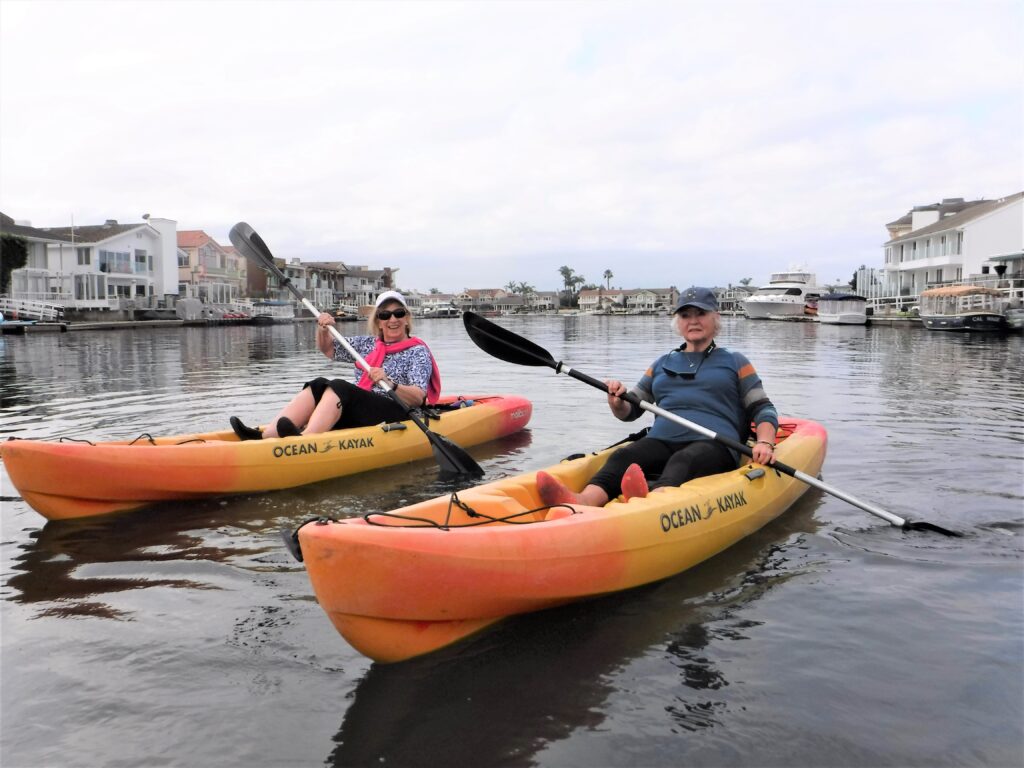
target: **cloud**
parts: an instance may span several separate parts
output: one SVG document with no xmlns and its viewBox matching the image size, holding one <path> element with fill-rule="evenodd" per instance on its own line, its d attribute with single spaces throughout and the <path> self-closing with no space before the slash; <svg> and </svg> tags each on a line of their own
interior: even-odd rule
<svg viewBox="0 0 1024 768">
<path fill-rule="evenodd" d="M 224 243 L 234 221 L 249 220 L 279 255 L 398 267 L 401 286 L 449 290 L 524 280 L 544 290 L 559 287 L 558 267 L 566 263 L 595 283 L 608 267 L 622 286 L 733 282 L 801 262 L 827 278 L 846 277 L 861 263 L 880 265 L 886 224 L 916 205 L 951 196 L 994 197 L 1024 189 L 1022 161 L 1024 59 L 1019 50 L 1024 11 L 1013 2 L 535 3 L 99 3 L 4 3 L 0 38 L 0 208 L 40 226 L 114 219 L 134 221 L 144 212 L 177 219 L 181 228 L 202 228 Z"/>
</svg>

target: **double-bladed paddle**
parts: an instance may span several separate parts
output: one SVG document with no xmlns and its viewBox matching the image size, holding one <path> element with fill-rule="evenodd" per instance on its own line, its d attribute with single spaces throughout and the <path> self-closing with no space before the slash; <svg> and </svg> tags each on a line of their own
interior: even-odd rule
<svg viewBox="0 0 1024 768">
<path fill-rule="evenodd" d="M 605 383 L 573 369 L 554 359 L 546 349 L 468 310 L 463 315 L 465 327 L 470 337 L 478 347 L 494 357 L 518 365 L 551 367 L 557 373 L 562 373 L 603 391 L 609 391 Z M 927 530 L 950 536 L 961 536 L 961 534 L 927 522 L 911 522 L 892 513 L 856 498 L 780 461 L 774 461 L 770 467 L 828 493 L 905 530 Z M 752 450 L 746 445 L 640 399 L 630 391 L 621 398 L 640 408 L 675 422 L 723 444 L 751 458 Z"/>
<path fill-rule="evenodd" d="M 442 478 L 448 479 L 458 476 L 470 476 L 479 477 L 484 474 L 483 470 L 467 452 L 445 437 L 432 432 L 420 417 L 398 397 L 393 388 L 384 381 L 378 382 L 405 412 L 407 417 L 423 431 L 432 446 L 433 454 L 440 467 Z M 229 236 L 232 243 L 247 259 L 270 273 L 314 316 L 319 316 L 320 312 L 292 283 L 276 264 L 269 248 L 251 226 L 244 222 L 239 222 L 231 229 Z M 329 331 L 361 368 L 368 372 L 370 367 L 366 360 L 354 349 L 336 327 L 330 325 Z"/>
</svg>

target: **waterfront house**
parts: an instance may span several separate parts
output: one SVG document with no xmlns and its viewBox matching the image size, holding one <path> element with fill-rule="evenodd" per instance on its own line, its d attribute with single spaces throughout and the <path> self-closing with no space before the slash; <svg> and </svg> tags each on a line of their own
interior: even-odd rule
<svg viewBox="0 0 1024 768">
<path fill-rule="evenodd" d="M 916 303 L 920 293 L 929 288 L 962 282 L 1011 289 L 1024 283 L 1024 191 L 1009 196 L 991 200 L 966 201 L 962 198 L 948 198 L 939 203 L 914 207 L 904 216 L 886 225 L 891 238 L 884 244 L 884 267 L 880 275 L 858 275 L 858 292 L 880 305 L 893 304 L 899 307 Z"/>
<path fill-rule="evenodd" d="M 718 299 L 721 313 L 727 315 L 740 315 L 744 314 L 744 302 L 753 295 L 757 288 L 747 285 L 741 285 L 735 286 L 731 284 L 726 288 L 718 288 L 714 291 Z"/>
<path fill-rule="evenodd" d="M 183 230 L 177 232 L 178 262 L 178 293 L 181 298 L 196 298 L 204 303 L 225 304 L 236 302 L 246 293 L 247 269 L 246 259 L 232 246 L 222 246 L 202 230 Z"/>
<path fill-rule="evenodd" d="M 28 250 L 28 259 L 24 267 L 11 271 L 10 294 L 12 299 L 44 301 L 75 309 L 126 310 L 172 306 L 177 297 L 177 272 L 176 221 L 146 217 L 144 222 L 123 224 L 111 219 L 100 225 L 34 228 L 24 224 L 14 224 L 10 217 L 2 217 L 0 228 L 4 234 L 25 240 Z"/>
<path fill-rule="evenodd" d="M 626 304 L 626 293 L 621 289 L 596 288 L 598 289 L 584 289 L 579 292 L 579 309 L 584 312 L 591 313 L 601 313 L 624 312 Z"/>
<path fill-rule="evenodd" d="M 678 290 L 672 286 L 665 288 L 610 289 L 602 288 L 581 290 L 579 294 L 579 309 L 584 312 L 643 314 L 669 313 L 678 299 Z"/>
</svg>

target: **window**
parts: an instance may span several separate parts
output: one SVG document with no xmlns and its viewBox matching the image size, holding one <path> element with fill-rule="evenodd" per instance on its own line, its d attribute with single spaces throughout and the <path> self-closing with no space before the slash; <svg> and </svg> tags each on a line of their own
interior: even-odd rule
<svg viewBox="0 0 1024 768">
<path fill-rule="evenodd" d="M 101 250 L 99 252 L 99 266 L 101 272 L 110 273 L 130 274 L 132 270 L 131 267 L 131 254 L 127 252 L 116 252 Z"/>
<path fill-rule="evenodd" d="M 179 267 L 188 267 L 190 262 L 189 261 L 189 256 L 186 252 L 179 250 L 177 258 Z"/>
<path fill-rule="evenodd" d="M 91 247 L 76 247 L 77 257 L 77 265 L 87 265 L 91 264 Z"/>
<path fill-rule="evenodd" d="M 147 252 L 144 250 L 136 249 L 134 253 L 134 271 L 137 273 L 147 271 Z"/>
</svg>

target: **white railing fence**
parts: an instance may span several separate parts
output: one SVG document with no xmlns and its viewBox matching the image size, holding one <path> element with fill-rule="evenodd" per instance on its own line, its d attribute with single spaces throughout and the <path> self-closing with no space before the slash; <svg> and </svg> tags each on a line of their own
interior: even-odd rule
<svg viewBox="0 0 1024 768">
<path fill-rule="evenodd" d="M 0 311 L 4 316 L 5 320 L 14 320 L 59 321 L 63 318 L 64 312 L 63 306 L 46 302 L 21 299 L 14 299 L 8 296 L 0 296 Z"/>
</svg>

